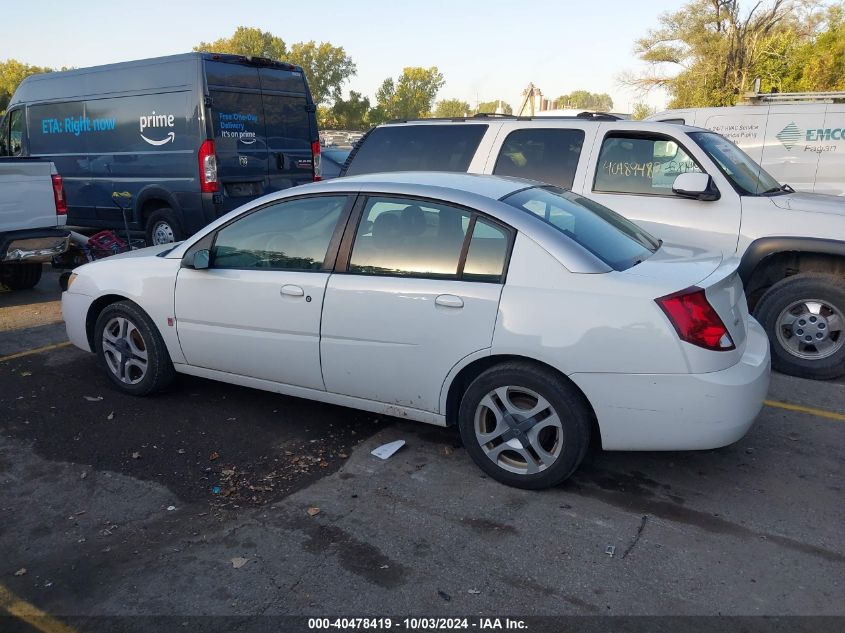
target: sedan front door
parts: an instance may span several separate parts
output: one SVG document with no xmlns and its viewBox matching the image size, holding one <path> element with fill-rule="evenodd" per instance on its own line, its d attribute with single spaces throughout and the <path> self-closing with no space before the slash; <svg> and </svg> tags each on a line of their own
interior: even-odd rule
<svg viewBox="0 0 845 633">
<path fill-rule="evenodd" d="M 441 388 L 450 370 L 466 356 L 491 347 L 508 254 L 513 235 L 512 230 L 468 210 L 437 202 L 381 196 L 360 201 L 361 218 L 353 235 L 351 228 L 343 243 L 352 246 L 347 262 L 340 256 L 336 273 L 329 279 L 323 313 L 321 348 L 323 373 L 327 390 L 336 393 L 438 413 Z"/>
<path fill-rule="evenodd" d="M 217 231 L 209 248 L 209 267 L 204 269 L 182 268 L 178 274 L 175 295 L 177 329 L 180 344 L 189 365 L 313 389 L 324 389 L 320 366 L 319 334 L 321 313 L 326 285 L 343 228 L 354 199 L 341 194 L 298 198 L 270 203 L 234 220 Z"/>
</svg>

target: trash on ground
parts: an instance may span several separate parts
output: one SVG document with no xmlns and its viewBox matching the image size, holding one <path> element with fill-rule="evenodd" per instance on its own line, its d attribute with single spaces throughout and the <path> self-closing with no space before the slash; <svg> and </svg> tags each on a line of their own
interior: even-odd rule
<svg viewBox="0 0 845 633">
<path fill-rule="evenodd" d="M 605 552 L 608 556 L 613 557 L 615 553 L 615 546 L 609 544 L 606 548 Z"/>
<path fill-rule="evenodd" d="M 141 453 L 137 451 L 135 452 L 133 452 L 131 456 L 134 459 L 140 459 L 141 457 Z"/>
<path fill-rule="evenodd" d="M 109 413 L 107 417 L 107 420 L 113 420 L 114 418 L 114 413 L 113 411 Z"/>
<path fill-rule="evenodd" d="M 171 505 L 166 508 L 168 512 L 169 511 L 175 511 L 176 509 L 176 507 L 172 505 Z"/>
<path fill-rule="evenodd" d="M 32 372 L 26 371 L 22 372 L 19 375 L 23 377 L 31 376 L 32 374 Z"/>
<path fill-rule="evenodd" d="M 220 454 L 216 451 L 213 451 L 209 456 L 209 460 L 212 461 L 216 460 L 220 458 Z"/>
<path fill-rule="evenodd" d="M 477 595 L 481 593 L 481 591 L 476 589 L 469 589 L 468 592 L 470 594 Z"/>
<path fill-rule="evenodd" d="M 389 458 L 405 445 L 405 440 L 397 440 L 382 445 L 371 451 L 371 454 L 384 460 Z"/>
<path fill-rule="evenodd" d="M 84 396 L 84 399 L 90 402 L 95 402 L 102 401 L 104 397 L 100 396 Z"/>
<path fill-rule="evenodd" d="M 27 569 L 25 568 L 21 568 L 14 572 L 14 576 L 18 577 L 23 576 L 27 573 Z"/>
<path fill-rule="evenodd" d="M 236 557 L 231 559 L 231 563 L 234 569 L 238 569 L 242 567 L 247 563 L 249 559 L 241 557 Z"/>
<path fill-rule="evenodd" d="M 220 494 L 222 490 L 222 487 L 218 485 L 214 485 L 211 490 L 213 494 Z"/>
<path fill-rule="evenodd" d="M 321 511 L 319 507 L 309 507 L 306 512 L 309 516 L 313 517 L 320 513 Z"/>
</svg>

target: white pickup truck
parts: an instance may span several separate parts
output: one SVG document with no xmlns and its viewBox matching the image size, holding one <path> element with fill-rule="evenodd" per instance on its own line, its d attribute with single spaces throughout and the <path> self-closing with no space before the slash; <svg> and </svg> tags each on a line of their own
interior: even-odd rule
<svg viewBox="0 0 845 633">
<path fill-rule="evenodd" d="M 387 171 L 453 171 L 521 177 L 568 188 L 627 217 L 656 237 L 695 250 L 720 251 L 727 257 L 742 259 L 739 270 L 751 310 L 770 336 L 773 367 L 786 373 L 823 380 L 845 375 L 845 197 L 797 192 L 776 180 L 728 139 L 708 130 L 670 123 L 621 121 L 614 116 L 587 114 L 568 118 L 532 118 L 486 115 L 464 118 L 393 122 L 373 128 L 353 149 L 341 175 L 354 175 Z M 537 209 L 537 213 L 556 214 L 561 210 Z M 561 315 L 561 327 L 565 327 L 566 315 Z"/>
<path fill-rule="evenodd" d="M 0 159 L 0 283 L 13 290 L 30 288 L 37 284 L 41 276 L 43 263 L 67 250 L 69 241 L 69 231 L 64 228 L 67 208 L 62 180 L 52 162 L 35 159 L 17 158 Z"/>
</svg>

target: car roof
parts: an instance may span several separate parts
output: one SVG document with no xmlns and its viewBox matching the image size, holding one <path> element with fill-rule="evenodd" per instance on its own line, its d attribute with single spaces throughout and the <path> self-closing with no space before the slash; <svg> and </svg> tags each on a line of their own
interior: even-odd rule
<svg viewBox="0 0 845 633">
<path fill-rule="evenodd" d="M 564 128 L 572 125 L 583 126 L 611 125 L 618 130 L 636 130 L 640 129 L 644 131 L 677 130 L 688 132 L 702 131 L 702 128 L 683 124 L 662 122 L 651 120 L 631 120 L 606 117 L 585 118 L 573 116 L 500 117 L 472 117 L 447 119 L 439 118 L 391 121 L 381 124 L 376 128 L 383 128 L 407 126 L 430 125 L 470 124 L 487 125 L 495 124 L 512 128 Z"/>
<path fill-rule="evenodd" d="M 497 201 L 510 194 L 529 187 L 542 185 L 537 181 L 513 177 L 475 174 L 460 172 L 406 171 L 396 171 L 349 176 L 297 187 L 297 192 L 306 189 L 312 191 L 319 190 L 336 191 L 353 188 L 363 190 L 377 190 L 384 185 L 409 185 L 415 187 L 434 187 L 441 190 L 449 190 L 481 196 Z"/>
</svg>

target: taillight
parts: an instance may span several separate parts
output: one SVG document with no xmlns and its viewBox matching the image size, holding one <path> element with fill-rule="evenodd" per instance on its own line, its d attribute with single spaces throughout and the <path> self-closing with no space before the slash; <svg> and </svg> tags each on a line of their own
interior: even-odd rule
<svg viewBox="0 0 845 633">
<path fill-rule="evenodd" d="M 52 175 L 52 185 L 54 197 L 56 215 L 66 215 L 68 210 L 62 178 L 58 175 Z"/>
<path fill-rule="evenodd" d="M 321 152 L 321 148 L 319 140 L 311 143 L 312 156 L 313 176 L 314 181 L 322 181 Z"/>
<path fill-rule="evenodd" d="M 694 345 L 716 351 L 726 351 L 735 349 L 735 345 L 725 325 L 713 307 L 707 300 L 705 290 L 694 286 L 681 291 L 655 300 L 668 317 L 681 339 Z"/>
<path fill-rule="evenodd" d="M 217 171 L 217 164 L 214 143 L 212 140 L 205 140 L 201 145 L 198 156 L 201 191 L 205 193 L 213 193 L 219 190 Z"/>
</svg>

